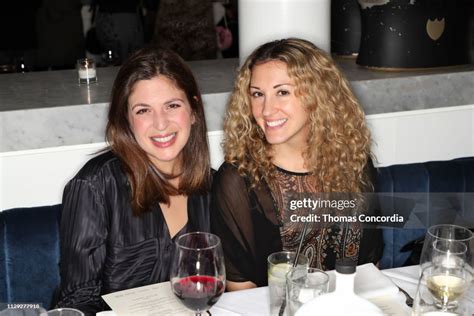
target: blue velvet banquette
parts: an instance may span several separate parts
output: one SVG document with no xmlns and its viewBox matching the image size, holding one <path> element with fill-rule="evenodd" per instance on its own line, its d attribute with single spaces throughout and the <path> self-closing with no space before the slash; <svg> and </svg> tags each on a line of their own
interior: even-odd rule
<svg viewBox="0 0 474 316">
<path fill-rule="evenodd" d="M 0 212 L 0 303 L 20 302 L 27 303 L 41 303 L 46 308 L 50 307 L 54 291 L 59 283 L 59 243 L 58 228 L 61 205 L 40 207 L 11 209 Z M 419 163 L 379 168 L 376 191 L 394 194 L 400 192 L 413 192 L 430 200 L 431 192 L 474 192 L 474 158 L 464 158 L 450 161 Z M 399 252 L 403 245 L 424 235 L 425 229 L 417 227 L 412 229 L 402 228 L 384 228 L 384 252 L 380 267 L 387 268 L 405 265 L 411 253 Z M 465 213 L 474 212 L 474 206 L 471 201 L 459 201 L 460 209 L 457 211 Z"/>
</svg>

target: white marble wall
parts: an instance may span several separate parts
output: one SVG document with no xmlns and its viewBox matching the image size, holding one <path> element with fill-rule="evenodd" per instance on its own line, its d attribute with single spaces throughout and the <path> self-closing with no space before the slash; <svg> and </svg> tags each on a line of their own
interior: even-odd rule
<svg viewBox="0 0 474 316">
<path fill-rule="evenodd" d="M 421 162 L 436 160 L 447 160 L 474 155 L 474 105 L 463 106 L 370 115 L 366 117 L 373 137 L 372 151 L 376 158 L 375 165 L 380 166 Z M 34 206 L 60 203 L 62 191 L 66 183 L 91 156 L 90 155 L 105 147 L 105 143 L 100 142 L 85 145 L 63 146 L 50 148 L 16 151 L 5 153 L 0 153 L 0 164 L 2 175 L 0 181 L 0 210 L 16 207 Z M 221 144 L 223 137 L 223 131 L 208 132 L 212 167 L 217 169 L 223 160 L 223 155 Z"/>
<path fill-rule="evenodd" d="M 92 104 L 12 111 L 0 112 L 0 119 L 2 123 L 0 127 L 1 134 L 0 153 L 5 152 L 63 146 L 97 143 L 105 141 L 105 130 L 107 119 L 108 103 Z M 222 109 L 229 97 L 229 93 L 219 93 L 215 94 L 208 94 L 203 96 L 208 131 L 217 131 L 222 129 L 224 111 Z"/>
<path fill-rule="evenodd" d="M 83 105 L 24 110 L 1 112 L 2 122 L 1 130 L 3 131 L 2 140 L 0 144 L 0 152 L 6 152 L 19 150 L 34 149 L 69 145 L 95 143 L 104 141 L 104 134 L 107 114 L 108 104 L 102 102 L 101 104 Z"/>
</svg>

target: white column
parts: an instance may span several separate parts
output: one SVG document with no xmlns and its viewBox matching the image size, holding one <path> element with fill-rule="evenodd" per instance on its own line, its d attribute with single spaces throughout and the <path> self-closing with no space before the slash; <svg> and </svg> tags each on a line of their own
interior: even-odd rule
<svg viewBox="0 0 474 316">
<path fill-rule="evenodd" d="M 331 0 L 239 0 L 239 51 L 241 64 L 250 53 L 257 47 L 262 44 L 273 40 L 291 37 L 296 37 L 305 39 L 310 41 L 325 51 L 330 52 L 330 14 Z"/>
</svg>

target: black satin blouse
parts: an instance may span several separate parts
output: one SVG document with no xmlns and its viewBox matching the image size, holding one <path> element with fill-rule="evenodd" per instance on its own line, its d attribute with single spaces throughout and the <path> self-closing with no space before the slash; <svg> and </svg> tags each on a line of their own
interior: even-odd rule
<svg viewBox="0 0 474 316">
<path fill-rule="evenodd" d="M 61 261 L 60 265 L 61 281 L 57 306 L 77 308 L 87 314 L 94 314 L 99 311 L 109 309 L 100 296 L 112 292 L 169 280 L 170 266 L 175 246 L 174 241 L 178 236 L 191 231 L 209 231 L 209 196 L 188 196 L 188 223 L 171 239 L 166 223 L 159 205 L 139 217 L 133 216 L 130 202 L 131 196 L 129 184 L 118 158 L 111 152 L 106 152 L 90 160 L 66 186 L 63 195 L 61 226 L 60 230 L 61 244 Z"/>
</svg>

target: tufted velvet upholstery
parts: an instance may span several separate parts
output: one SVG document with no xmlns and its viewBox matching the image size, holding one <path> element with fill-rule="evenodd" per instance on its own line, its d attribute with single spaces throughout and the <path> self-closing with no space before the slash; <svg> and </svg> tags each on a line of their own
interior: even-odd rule
<svg viewBox="0 0 474 316">
<path fill-rule="evenodd" d="M 60 205 L 39 207 L 10 209 L 0 212 L 0 302 L 40 303 L 46 308 L 50 307 L 54 290 L 59 285 L 59 225 Z"/>
<path fill-rule="evenodd" d="M 455 201 L 449 201 L 456 206 L 450 209 L 454 212 L 448 212 L 448 208 L 453 205 L 439 205 L 439 201 L 435 201 L 436 195 L 429 193 L 439 193 L 456 192 L 461 193 L 474 192 L 474 157 L 446 161 L 441 161 L 401 165 L 395 165 L 378 169 L 377 192 L 400 193 L 415 193 L 418 199 L 422 199 L 421 204 L 425 205 L 430 215 L 429 221 L 448 222 L 460 217 L 465 221 L 473 222 L 474 212 L 472 195 L 450 195 Z M 418 226 L 413 228 L 384 228 L 384 252 L 380 267 L 385 268 L 397 267 L 404 265 L 411 252 L 400 252 L 401 247 L 411 241 L 424 236 L 426 229 Z M 386 211 L 391 212 L 397 208 L 392 205 L 385 205 Z"/>
</svg>

